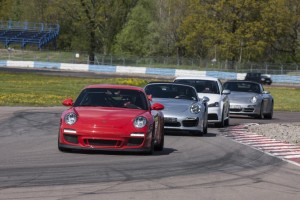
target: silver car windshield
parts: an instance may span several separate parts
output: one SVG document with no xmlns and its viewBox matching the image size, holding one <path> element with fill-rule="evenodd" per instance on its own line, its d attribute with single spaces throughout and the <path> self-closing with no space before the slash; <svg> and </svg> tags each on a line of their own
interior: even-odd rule
<svg viewBox="0 0 300 200">
<path fill-rule="evenodd" d="M 260 93 L 262 92 L 260 87 L 259 84 L 250 82 L 227 82 L 225 83 L 224 84 L 224 89 L 226 89 L 235 92 L 247 92 Z"/>
<path fill-rule="evenodd" d="M 189 86 L 182 85 L 176 84 L 150 84 L 152 85 L 148 85 L 145 87 L 145 91 L 147 95 L 152 95 L 152 98 L 162 98 L 181 99 L 185 99 L 197 101 L 197 94 L 194 88 Z"/>
<path fill-rule="evenodd" d="M 177 79 L 179 80 L 175 80 L 174 82 L 182 84 L 190 85 L 195 87 L 198 93 L 207 93 L 216 94 L 220 94 L 220 93 L 217 81 L 207 80 L 199 80 L 181 79 Z"/>
</svg>

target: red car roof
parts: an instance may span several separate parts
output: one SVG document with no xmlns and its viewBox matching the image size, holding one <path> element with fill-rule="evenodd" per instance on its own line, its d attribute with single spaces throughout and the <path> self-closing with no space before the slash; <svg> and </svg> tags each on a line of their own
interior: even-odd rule
<svg viewBox="0 0 300 200">
<path fill-rule="evenodd" d="M 135 86 L 125 85 L 121 85 L 105 84 L 95 84 L 93 85 L 89 85 L 85 87 L 85 89 L 88 88 L 107 88 L 122 89 L 127 89 L 131 90 L 144 91 L 143 88 Z"/>
</svg>

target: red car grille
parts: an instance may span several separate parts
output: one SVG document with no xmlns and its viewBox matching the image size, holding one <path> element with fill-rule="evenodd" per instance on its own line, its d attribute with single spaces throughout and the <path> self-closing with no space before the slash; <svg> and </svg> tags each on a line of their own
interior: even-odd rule
<svg viewBox="0 0 300 200">
<path fill-rule="evenodd" d="M 86 139 L 85 142 L 86 144 L 94 146 L 119 146 L 118 143 L 119 145 L 119 141 L 115 140 L 110 140 L 94 139 Z"/>
</svg>

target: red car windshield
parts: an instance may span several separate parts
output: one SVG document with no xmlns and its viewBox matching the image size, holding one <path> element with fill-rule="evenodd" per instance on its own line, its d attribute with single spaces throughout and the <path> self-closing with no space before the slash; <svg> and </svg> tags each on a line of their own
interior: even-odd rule
<svg viewBox="0 0 300 200">
<path fill-rule="evenodd" d="M 140 109 L 147 110 L 148 108 L 148 101 L 144 93 L 141 92 L 136 90 L 119 89 L 107 88 L 89 88 L 82 91 L 76 100 L 74 104 L 75 107 L 80 106 L 89 106 L 112 107 L 125 108 L 136 109 Z"/>
</svg>

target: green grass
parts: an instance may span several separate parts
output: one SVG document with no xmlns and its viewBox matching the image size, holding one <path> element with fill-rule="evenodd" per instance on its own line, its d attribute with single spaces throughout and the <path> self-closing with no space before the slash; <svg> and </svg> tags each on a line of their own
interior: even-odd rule
<svg viewBox="0 0 300 200">
<path fill-rule="evenodd" d="M 300 110 L 299 101 L 300 103 L 300 88 L 282 87 L 275 87 L 269 86 L 264 88 L 271 93 L 274 99 L 274 110 L 277 111 L 284 111 L 299 112 Z"/>
<path fill-rule="evenodd" d="M 104 83 L 115 84 L 123 84 L 130 85 L 143 86 L 148 82 L 143 79 L 126 78 L 107 79 L 85 78 L 70 77 L 54 76 L 50 76 L 28 73 L 8 73 L 0 72 L 0 106 L 54 106 L 61 105 L 61 103 L 64 99 L 69 98 L 75 99 L 83 87 L 87 85 L 94 84 L 100 84 Z"/>
<path fill-rule="evenodd" d="M 75 99 L 84 86 L 92 84 L 100 84 L 104 83 L 113 84 L 120 84 L 133 85 L 142 87 L 149 82 L 145 79 L 131 78 L 116 78 L 112 79 L 100 78 L 82 78 L 74 77 L 52 76 L 43 75 L 31 73 L 12 73 L 0 72 L 0 106 L 59 106 L 64 99 L 69 98 Z M 274 98 L 275 103 L 274 108 L 275 111 L 300 111 L 299 101 L 300 103 L 300 88 L 265 86 L 265 90 L 270 91 Z"/>
</svg>

